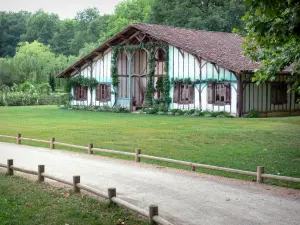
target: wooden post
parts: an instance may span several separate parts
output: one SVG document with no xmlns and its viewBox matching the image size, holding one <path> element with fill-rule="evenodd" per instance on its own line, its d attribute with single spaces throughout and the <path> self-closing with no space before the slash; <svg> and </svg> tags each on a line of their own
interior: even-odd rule
<svg viewBox="0 0 300 225">
<path fill-rule="evenodd" d="M 50 140 L 50 149 L 55 149 L 55 139 L 53 136 Z"/>
<path fill-rule="evenodd" d="M 11 176 L 14 175 L 13 169 L 9 167 L 13 166 L 13 159 L 8 159 L 7 162 L 7 175 Z"/>
<path fill-rule="evenodd" d="M 45 172 L 45 166 L 43 165 L 38 165 L 38 181 L 39 183 L 44 182 L 44 176 L 41 174 Z"/>
<path fill-rule="evenodd" d="M 80 176 L 73 176 L 73 189 L 74 193 L 80 193 L 80 189 L 77 185 L 79 182 L 80 184 Z"/>
<path fill-rule="evenodd" d="M 255 180 L 259 183 L 263 183 L 264 182 L 264 178 L 261 176 L 264 172 L 264 166 L 257 166 L 257 180 Z"/>
<path fill-rule="evenodd" d="M 21 145 L 21 134 L 19 132 L 17 135 L 17 144 L 20 145 Z"/>
<path fill-rule="evenodd" d="M 88 154 L 93 154 L 92 147 L 93 149 L 93 144 L 91 142 L 88 146 Z"/>
<path fill-rule="evenodd" d="M 139 156 L 140 153 L 141 155 L 141 149 L 136 149 L 135 152 L 136 153 L 135 158 L 135 162 L 140 162 L 141 160 Z"/>
<path fill-rule="evenodd" d="M 153 219 L 153 217 L 158 215 L 158 206 L 154 205 L 150 205 L 149 208 L 149 221 L 150 225 L 157 225 L 157 224 Z"/>
<path fill-rule="evenodd" d="M 113 204 L 112 198 L 115 197 L 116 197 L 116 188 L 109 188 L 108 191 L 108 198 L 110 206 L 112 204 Z"/>
<path fill-rule="evenodd" d="M 196 171 L 196 167 L 195 166 L 191 166 L 191 171 Z"/>
</svg>

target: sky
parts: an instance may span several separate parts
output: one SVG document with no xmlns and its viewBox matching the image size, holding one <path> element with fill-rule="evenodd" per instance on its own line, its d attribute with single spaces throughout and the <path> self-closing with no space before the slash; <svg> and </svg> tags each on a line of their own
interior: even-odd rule
<svg viewBox="0 0 300 225">
<path fill-rule="evenodd" d="M 27 11 L 34 12 L 41 9 L 49 13 L 55 13 L 59 15 L 61 19 L 74 18 L 77 12 L 87 8 L 94 7 L 98 8 L 101 14 L 113 13 L 116 4 L 123 0 L 0 0 L 0 11 L 10 11 L 17 12 L 22 10 Z"/>
</svg>

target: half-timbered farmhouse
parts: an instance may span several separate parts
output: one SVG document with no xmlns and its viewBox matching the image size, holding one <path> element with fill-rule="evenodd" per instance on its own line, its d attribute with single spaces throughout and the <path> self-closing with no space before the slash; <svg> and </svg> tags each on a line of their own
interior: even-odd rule
<svg viewBox="0 0 300 225">
<path fill-rule="evenodd" d="M 79 76 L 97 80 L 96 86 L 80 85 L 72 85 L 71 92 L 73 99 L 70 104 L 77 105 L 116 106 L 126 107 L 132 111 L 137 110 L 146 105 L 150 106 L 155 102 L 162 102 L 167 103 L 170 109 L 198 109 L 214 111 L 226 111 L 237 116 L 242 116 L 248 113 L 253 108 L 265 116 L 290 115 L 299 114 L 300 106 L 296 104 L 295 94 L 287 92 L 286 80 L 289 75 L 288 71 L 280 73 L 275 80 L 258 86 L 251 79 L 255 70 L 259 67 L 258 63 L 252 62 L 248 57 L 243 55 L 241 47 L 243 39 L 238 34 L 219 32 L 213 32 L 146 24 L 133 24 L 114 36 L 88 55 L 79 59 L 76 63 L 56 76 L 60 78 L 69 78 L 73 79 Z"/>
</svg>

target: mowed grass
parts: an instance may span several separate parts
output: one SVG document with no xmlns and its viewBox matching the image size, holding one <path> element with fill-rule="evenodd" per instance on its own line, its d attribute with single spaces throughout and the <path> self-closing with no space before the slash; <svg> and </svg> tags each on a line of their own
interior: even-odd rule
<svg viewBox="0 0 300 225">
<path fill-rule="evenodd" d="M 109 206 L 106 202 L 102 202 L 77 194 L 75 195 L 62 188 L 55 188 L 45 184 L 41 184 L 18 177 L 9 177 L 0 172 L 0 224 L 3 225 L 28 225 L 49 224 L 92 225 L 114 225 L 123 224 L 120 222 L 125 222 L 124 224 L 131 225 L 138 224 L 145 225 L 149 223 L 126 210 L 115 206 Z"/>
<path fill-rule="evenodd" d="M 48 140 L 52 137 L 61 142 L 86 146 L 91 142 L 96 147 L 132 152 L 137 148 L 141 148 L 144 154 L 219 166 L 245 170 L 256 171 L 257 165 L 265 165 L 265 173 L 288 176 L 300 177 L 300 117 L 245 119 L 247 118 L 212 118 L 146 115 L 136 114 L 119 114 L 57 109 L 55 106 L 41 106 L 37 107 L 0 107 L 0 134 L 13 135 L 20 133 L 25 137 L 35 138 Z M 205 170 L 205 172 L 225 176 L 249 179 L 253 178 L 235 175 L 223 172 Z M 266 181 L 276 184 L 293 187 L 300 188 L 300 184 L 296 184 L 274 181 Z M 187 167 L 151 161 L 153 163 L 183 168 Z"/>
</svg>

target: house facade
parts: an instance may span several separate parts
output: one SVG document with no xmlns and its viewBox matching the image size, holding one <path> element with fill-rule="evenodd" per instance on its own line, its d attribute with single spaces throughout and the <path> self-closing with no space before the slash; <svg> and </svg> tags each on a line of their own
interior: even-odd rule
<svg viewBox="0 0 300 225">
<path fill-rule="evenodd" d="M 163 102 L 171 109 L 199 109 L 213 111 L 225 111 L 237 116 L 243 116 L 253 109 L 259 111 L 263 116 L 300 115 L 300 105 L 296 105 L 296 96 L 292 93 L 288 93 L 286 81 L 290 73 L 286 72 L 280 73 L 274 81 L 258 85 L 252 82 L 253 72 L 260 66 L 243 55 L 241 47 L 243 39 L 239 35 L 230 33 L 201 31 L 157 25 L 143 24 L 133 24 L 117 34 L 91 53 L 77 61 L 77 62 L 56 76 L 60 78 L 74 79 L 79 76 L 97 81 L 95 86 L 76 84 L 71 87 L 72 98 L 71 105 L 118 106 L 126 107 L 132 111 L 137 110 L 145 106 L 151 107 L 154 102 Z"/>
</svg>

